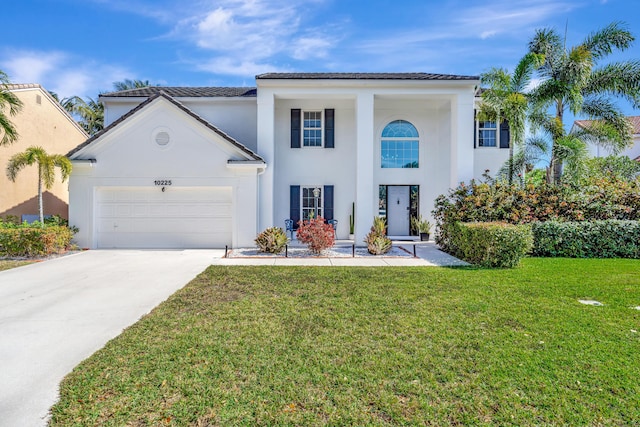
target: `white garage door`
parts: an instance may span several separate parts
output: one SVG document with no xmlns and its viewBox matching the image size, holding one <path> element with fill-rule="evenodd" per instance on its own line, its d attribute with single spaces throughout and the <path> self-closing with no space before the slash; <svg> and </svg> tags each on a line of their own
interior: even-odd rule
<svg viewBox="0 0 640 427">
<path fill-rule="evenodd" d="M 232 191 L 230 187 L 175 187 L 167 186 L 163 193 L 160 187 L 135 187 L 99 188 L 96 202 L 97 244 L 98 248 L 222 248 L 226 245 L 231 246 L 232 226 L 231 206 L 232 202 Z"/>
</svg>

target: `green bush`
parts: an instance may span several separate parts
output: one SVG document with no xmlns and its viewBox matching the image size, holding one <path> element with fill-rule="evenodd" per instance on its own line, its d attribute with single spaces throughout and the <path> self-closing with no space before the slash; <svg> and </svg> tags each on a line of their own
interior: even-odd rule
<svg viewBox="0 0 640 427">
<path fill-rule="evenodd" d="M 11 257 L 29 257 L 44 256 L 63 252 L 69 249 L 74 232 L 67 227 L 59 226 L 49 226 L 43 227 L 24 224 L 19 226 L 0 227 L 0 255 Z"/>
<path fill-rule="evenodd" d="M 453 254 L 456 250 L 453 240 L 456 222 L 504 222 L 512 224 L 525 224 L 550 221 L 567 221 L 622 220 L 640 220 L 640 183 L 636 181 L 630 182 L 611 177 L 591 180 L 588 185 L 581 186 L 563 185 L 554 186 L 545 184 L 523 186 L 516 184 L 510 185 L 504 182 L 490 180 L 482 182 L 472 180 L 470 184 L 461 184 L 446 195 L 441 195 L 436 199 L 433 214 L 437 226 L 435 240 L 442 249 Z"/>
<path fill-rule="evenodd" d="M 288 242 L 287 236 L 284 230 L 278 227 L 271 227 L 266 229 L 261 233 L 257 237 L 255 240 L 260 252 L 272 253 L 276 254 L 282 252 Z"/>
<path fill-rule="evenodd" d="M 451 226 L 453 229 L 452 240 L 454 251 L 453 255 L 473 264 L 485 267 L 511 268 L 517 266 L 521 258 L 525 256 L 531 249 L 533 240 L 531 230 L 528 225 L 517 225 L 495 222 L 465 223 L 457 222 Z"/>
<path fill-rule="evenodd" d="M 578 222 L 564 222 L 554 221 L 532 224 L 532 230 L 534 241 L 533 256 L 556 257 L 593 258 L 640 258 L 640 221 L 614 220 L 602 220 L 600 221 Z"/>
</svg>

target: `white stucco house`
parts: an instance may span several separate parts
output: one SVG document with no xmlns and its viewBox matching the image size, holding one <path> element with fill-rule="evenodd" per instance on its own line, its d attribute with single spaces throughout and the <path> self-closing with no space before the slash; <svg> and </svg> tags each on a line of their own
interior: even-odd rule
<svg viewBox="0 0 640 427">
<path fill-rule="evenodd" d="M 637 161 L 640 161 L 640 116 L 629 116 L 627 118 L 632 127 L 633 139 L 633 145 L 622 151 L 619 155 L 628 157 Z M 592 143 L 587 146 L 589 153 L 592 157 L 606 157 L 612 155 L 613 153 L 610 149 L 602 145 Z M 573 133 L 581 129 L 586 129 L 591 125 L 592 121 L 590 120 L 575 120 L 570 132 Z"/>
<path fill-rule="evenodd" d="M 326 219 L 337 219 L 337 238 L 346 238 L 349 233 L 349 216 L 354 203 L 356 244 L 364 239 L 376 215 L 386 215 L 390 236 L 406 237 L 410 235 L 410 217 L 420 214 L 429 218 L 435 198 L 460 182 L 480 177 L 487 169 L 495 173 L 508 157 L 508 128 L 492 122 L 475 122 L 479 77 L 420 73 L 272 73 L 256 76 L 256 88 L 210 87 L 151 87 L 104 94 L 100 98 L 105 107 L 105 129 L 67 154 L 75 166 L 70 179 L 70 223 L 81 229 L 75 239 L 82 248 L 193 248 L 253 246 L 256 234 L 271 225 L 284 227 L 286 219 L 300 220 L 315 211 Z"/>
</svg>

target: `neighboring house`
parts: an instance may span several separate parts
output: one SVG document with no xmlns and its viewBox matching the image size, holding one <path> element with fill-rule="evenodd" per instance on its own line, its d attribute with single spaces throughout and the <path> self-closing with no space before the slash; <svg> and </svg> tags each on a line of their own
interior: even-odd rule
<svg viewBox="0 0 640 427">
<path fill-rule="evenodd" d="M 481 177 L 486 168 L 495 173 L 508 157 L 498 129 L 490 123 L 474 123 L 478 77 L 417 73 L 272 73 L 256 76 L 257 88 L 202 88 L 150 87 L 101 95 L 105 108 L 105 130 L 68 153 L 75 167 L 70 180 L 70 222 L 81 229 L 76 238 L 80 246 L 92 248 L 123 247 L 230 247 L 253 246 L 256 233 L 272 225 L 284 227 L 285 218 L 297 221 L 315 213 L 338 221 L 337 238 L 347 238 L 352 202 L 356 208 L 356 243 L 362 242 L 376 215 L 386 215 L 389 235 L 406 238 L 411 234 L 409 217 L 421 214 L 429 218 L 436 197 L 463 181 Z"/>
<path fill-rule="evenodd" d="M 619 155 L 628 157 L 637 161 L 640 161 L 640 116 L 631 116 L 627 118 L 631 124 L 633 129 L 633 145 L 620 153 Z M 613 154 L 611 150 L 603 146 L 596 144 L 588 144 L 589 154 L 593 157 L 605 157 Z M 575 132 L 579 128 L 585 129 L 589 127 L 592 121 L 590 120 L 575 120 L 570 132 Z"/>
<path fill-rule="evenodd" d="M 74 120 L 48 92 L 38 84 L 10 84 L 7 88 L 23 102 L 22 110 L 15 116 L 9 116 L 19 135 L 17 141 L 10 145 L 0 148 L 0 217 L 14 215 L 20 217 L 38 215 L 38 175 L 37 166 L 29 166 L 19 173 L 14 183 L 7 178 L 5 171 L 10 158 L 15 154 L 24 151 L 31 146 L 41 146 L 50 154 L 64 154 L 74 147 L 86 140 L 88 136 Z M 61 183 L 59 176 L 51 189 L 43 192 L 44 215 L 59 215 L 67 219 L 69 198 L 68 182 Z"/>
</svg>

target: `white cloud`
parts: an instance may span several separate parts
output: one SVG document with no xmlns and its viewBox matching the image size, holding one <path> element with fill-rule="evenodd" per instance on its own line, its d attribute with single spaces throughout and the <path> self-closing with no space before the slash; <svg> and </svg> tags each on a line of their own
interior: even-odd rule
<svg viewBox="0 0 640 427">
<path fill-rule="evenodd" d="M 281 68 L 277 63 L 292 60 L 304 60 L 327 57 L 338 41 L 338 37 L 312 27 L 322 24 L 306 20 L 304 11 L 310 7 L 309 2 L 305 3 L 291 2 L 279 0 L 222 0 L 199 10 L 191 10 L 177 20 L 168 36 L 188 40 L 203 50 L 213 52 L 215 57 L 198 68 L 215 73 L 234 75 L 247 75 L 248 70 L 254 70 L 259 67 L 258 73 Z M 314 0 L 319 4 L 324 0 Z M 335 27 L 335 23 L 329 25 Z"/>
<path fill-rule="evenodd" d="M 247 76 L 254 76 L 262 73 L 271 72 L 281 72 L 290 71 L 290 70 L 278 67 L 265 62 L 266 63 L 260 63 L 249 60 L 244 60 L 228 57 L 222 57 L 220 58 L 216 58 L 209 61 L 199 63 L 195 66 L 199 70 L 217 74 Z"/>
<path fill-rule="evenodd" d="M 332 46 L 332 44 L 326 39 L 315 37 L 302 37 L 296 41 L 293 47 L 292 57 L 299 60 L 303 60 L 311 58 L 322 58 L 327 57 Z"/>
<path fill-rule="evenodd" d="M 548 19 L 576 8 L 575 2 L 550 0 L 529 0 L 516 2 L 503 0 L 499 0 L 492 3 L 470 8 L 460 11 L 460 18 L 456 19 L 456 28 L 462 29 L 461 33 L 467 36 L 475 34 L 482 39 L 499 34 L 518 32 L 533 25 L 539 25 Z"/>
<path fill-rule="evenodd" d="M 59 64 L 64 62 L 65 56 L 62 52 L 46 52 L 48 53 L 30 51 L 14 52 L 5 53 L 2 67 L 14 83 L 40 83 L 46 75 L 56 68 Z"/>
<path fill-rule="evenodd" d="M 38 83 L 46 89 L 57 93 L 62 98 L 73 96 L 89 97 L 96 98 L 100 91 L 112 90 L 113 82 L 123 80 L 131 75 L 125 68 L 116 66 L 98 63 L 94 61 L 88 61 L 68 53 L 57 51 L 50 52 L 17 50 L 8 50 L 3 52 L 3 59 L 0 63 L 0 69 L 6 70 L 13 83 Z"/>
</svg>

